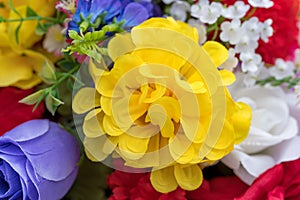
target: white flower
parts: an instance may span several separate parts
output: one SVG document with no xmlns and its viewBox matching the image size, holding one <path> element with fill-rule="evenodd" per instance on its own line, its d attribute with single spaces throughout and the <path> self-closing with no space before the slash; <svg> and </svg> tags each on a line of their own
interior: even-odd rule
<svg viewBox="0 0 300 200">
<path fill-rule="evenodd" d="M 54 25 L 50 27 L 47 32 L 45 38 L 43 42 L 43 47 L 49 52 L 53 53 L 57 56 L 59 56 L 61 54 L 61 50 L 67 46 L 67 43 L 65 42 L 65 38 L 64 34 L 62 34 L 63 29 L 64 28 L 59 25 Z"/>
<path fill-rule="evenodd" d="M 223 159 L 222 160 L 226 165 L 233 169 L 235 174 L 245 182 L 251 184 L 253 180 L 269 168 L 273 167 L 276 164 L 285 161 L 293 160 L 299 157 L 300 153 L 300 137 L 296 135 L 298 132 L 298 125 L 296 120 L 291 114 L 288 103 L 286 100 L 286 95 L 282 89 L 278 87 L 269 87 L 271 88 L 255 86 L 248 88 L 241 87 L 238 76 L 238 81 L 231 90 L 231 93 L 236 100 L 247 103 L 251 106 L 253 114 L 249 135 L 247 137 L 242 143 L 236 146 L 235 150 Z"/>
<path fill-rule="evenodd" d="M 202 43 L 206 42 L 207 38 L 206 34 L 207 32 L 206 33 L 206 28 L 199 20 L 193 19 L 189 19 L 188 22 L 188 24 L 197 29 L 199 38 L 199 44 L 204 44 Z"/>
<path fill-rule="evenodd" d="M 232 48 L 231 47 L 228 51 L 228 57 L 226 61 L 222 64 L 219 67 L 223 69 L 225 69 L 229 71 L 233 71 L 233 69 L 237 66 L 238 62 L 238 60 L 235 56 L 235 50 Z"/>
<path fill-rule="evenodd" d="M 203 9 L 203 6 L 209 5 L 209 1 L 207 0 L 199 0 L 200 1 L 196 4 L 193 4 L 191 7 L 191 16 L 192 16 L 199 19 L 201 17 Z"/>
<path fill-rule="evenodd" d="M 250 19 L 243 22 L 242 27 L 242 28 L 247 35 L 254 40 L 258 40 L 259 38 L 262 26 L 257 17 L 251 17 Z"/>
<path fill-rule="evenodd" d="M 241 67 L 243 72 L 249 72 L 247 71 L 253 72 L 257 71 L 259 65 L 260 67 L 262 60 L 261 55 L 250 52 L 246 52 L 248 53 L 241 53 L 240 55 L 240 59 L 242 62 Z"/>
<path fill-rule="evenodd" d="M 253 38 L 252 38 L 245 33 L 243 32 L 241 32 L 242 37 L 240 39 L 236 45 L 235 47 L 235 51 L 239 53 L 241 53 L 254 52 L 257 47 L 258 47 L 258 43 L 257 40 L 253 40 Z"/>
<path fill-rule="evenodd" d="M 253 7 L 265 8 L 269 8 L 273 6 L 274 5 L 273 1 L 269 0 L 248 0 L 248 3 Z"/>
<path fill-rule="evenodd" d="M 243 82 L 246 87 L 250 87 L 254 86 L 257 80 L 261 80 L 266 78 L 270 76 L 267 68 L 265 67 L 263 62 L 260 62 L 262 63 L 258 66 L 258 70 L 253 72 L 250 72 L 250 71 L 246 73 L 244 78 Z"/>
<path fill-rule="evenodd" d="M 286 77 L 294 75 L 294 73 L 293 71 L 295 68 L 293 63 L 289 61 L 284 61 L 284 60 L 280 58 L 275 60 L 275 66 L 271 67 L 269 70 L 270 74 L 276 78 L 277 79 L 282 79 Z"/>
<path fill-rule="evenodd" d="M 187 2 L 183 1 L 178 1 L 174 2 L 171 6 L 170 11 L 171 16 L 177 20 L 184 21 L 186 20 L 187 15 L 187 11 L 191 10 L 190 9 L 190 5 Z"/>
<path fill-rule="evenodd" d="M 220 16 L 223 8 L 221 3 L 213 2 L 210 4 L 208 0 L 200 0 L 198 3 L 191 6 L 191 15 L 196 18 L 198 18 L 201 22 L 211 24 L 215 23 Z"/>
<path fill-rule="evenodd" d="M 243 1 L 236 1 L 235 3 L 227 8 L 223 9 L 222 13 L 222 17 L 223 16 L 228 19 L 232 19 L 236 18 L 239 19 L 245 16 L 245 15 L 250 8 L 250 6 L 245 4 Z"/>
<path fill-rule="evenodd" d="M 272 36 L 273 34 L 273 30 L 272 25 L 271 27 L 273 21 L 271 20 L 273 19 L 269 19 L 265 20 L 262 24 L 262 26 L 260 35 L 261 39 L 265 42 L 268 42 L 268 38 Z"/>
<path fill-rule="evenodd" d="M 220 35 L 220 39 L 225 42 L 229 42 L 231 44 L 237 44 L 239 41 L 241 37 L 241 24 L 240 20 L 236 19 L 234 19 L 230 22 L 226 21 L 221 24 L 221 31 L 222 31 Z"/>
</svg>

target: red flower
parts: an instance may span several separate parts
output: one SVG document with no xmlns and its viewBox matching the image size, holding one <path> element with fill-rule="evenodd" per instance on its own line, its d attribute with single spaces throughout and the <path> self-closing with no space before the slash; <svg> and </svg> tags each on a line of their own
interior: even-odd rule
<svg viewBox="0 0 300 200">
<path fill-rule="evenodd" d="M 185 196 L 186 192 L 179 188 L 172 192 L 165 194 L 160 193 L 155 190 L 152 186 L 150 180 L 150 173 L 130 173 L 118 171 L 114 171 L 108 178 L 108 184 L 112 190 L 113 194 L 110 196 L 109 200 L 166 200 L 186 200 Z"/>
<path fill-rule="evenodd" d="M 36 112 L 32 112 L 33 106 L 26 105 L 21 103 L 18 103 L 18 101 L 32 93 L 33 91 L 32 89 L 28 90 L 22 90 L 17 88 L 9 87 L 3 87 L 5 88 L 0 88 L 0 104 L 1 108 L 0 117 L 0 136 L 2 135 L 16 126 L 28 120 L 41 118 L 42 115 L 44 111 L 44 107 L 42 105 L 38 107 L 35 111 Z"/>
<path fill-rule="evenodd" d="M 230 176 L 226 177 L 220 177 L 212 178 L 214 179 L 208 181 L 204 180 L 201 186 L 201 187 L 194 191 L 187 191 L 187 198 L 190 200 L 209 199 L 213 200 L 217 199 L 228 200 L 232 200 L 236 197 L 239 196 L 245 192 L 249 186 L 244 183 L 239 179 L 235 176 Z"/>
<path fill-rule="evenodd" d="M 251 200 L 255 199 L 260 200 L 260 199 L 265 200 L 300 200 L 300 159 L 297 160 L 288 162 L 281 163 L 275 166 L 267 171 L 255 180 L 251 187 L 245 192 L 243 196 L 235 199 L 236 200 Z"/>
<path fill-rule="evenodd" d="M 274 35 L 268 39 L 270 40 L 266 43 L 262 41 L 259 42 L 259 46 L 256 52 L 260 54 L 265 62 L 270 64 L 274 64 L 276 58 L 288 59 L 292 56 L 294 51 L 298 46 L 297 40 L 299 31 L 297 25 L 297 19 L 299 8 L 299 0 L 273 0 L 274 6 L 267 9 L 263 8 L 259 8 L 255 11 L 254 16 L 258 17 L 261 22 L 262 22 L 269 18 L 273 20 L 272 26 L 274 30 Z M 235 0 L 222 0 L 222 2 L 228 5 L 234 4 Z M 243 0 L 246 4 L 247 0 Z"/>
</svg>

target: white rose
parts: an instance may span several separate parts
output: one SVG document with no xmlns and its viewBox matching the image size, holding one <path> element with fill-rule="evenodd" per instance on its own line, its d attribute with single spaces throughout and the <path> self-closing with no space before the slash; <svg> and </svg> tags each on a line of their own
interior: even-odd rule
<svg viewBox="0 0 300 200">
<path fill-rule="evenodd" d="M 265 87 L 255 86 L 247 88 L 240 85 L 243 85 L 242 80 L 239 80 L 231 89 L 231 93 L 236 100 L 248 103 L 251 107 L 253 112 L 253 116 L 249 133 L 246 139 L 241 144 L 237 145 L 234 150 L 221 161 L 234 170 L 232 171 L 246 183 L 251 184 L 254 180 L 258 176 L 268 169 L 281 162 L 293 160 L 300 157 L 300 137 L 297 136 L 298 130 L 298 125 L 296 120 L 291 114 L 289 107 L 292 103 L 287 101 L 287 94 L 279 87 Z"/>
</svg>

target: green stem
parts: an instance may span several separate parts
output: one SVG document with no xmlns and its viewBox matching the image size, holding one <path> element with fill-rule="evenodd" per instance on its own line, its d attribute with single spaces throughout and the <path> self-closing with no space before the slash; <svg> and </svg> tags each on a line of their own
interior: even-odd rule
<svg viewBox="0 0 300 200">
<path fill-rule="evenodd" d="M 245 21 L 252 17 L 253 16 L 257 9 L 258 8 L 253 7 L 244 19 L 243 21 Z"/>
<path fill-rule="evenodd" d="M 72 76 L 72 74 L 79 70 L 80 65 L 76 65 L 75 67 L 68 72 L 67 73 L 63 73 L 63 75 L 55 82 L 56 83 L 52 85 L 49 89 L 49 90 L 53 90 L 54 89 L 65 80 L 71 76 Z"/>
<path fill-rule="evenodd" d="M 34 16 L 29 17 L 16 19 L 3 19 L 5 18 L 0 19 L 0 23 L 3 22 L 16 22 L 31 21 L 37 20 L 38 21 L 44 20 L 49 21 L 56 23 L 60 23 L 63 22 L 59 19 L 48 17 Z"/>
</svg>

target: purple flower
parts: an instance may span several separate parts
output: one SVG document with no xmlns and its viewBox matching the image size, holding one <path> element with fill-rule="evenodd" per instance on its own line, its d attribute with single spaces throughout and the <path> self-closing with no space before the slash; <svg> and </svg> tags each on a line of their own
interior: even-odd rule
<svg viewBox="0 0 300 200">
<path fill-rule="evenodd" d="M 62 198 L 71 187 L 76 177 L 78 170 L 77 162 L 79 161 L 80 151 L 76 140 L 67 132 L 54 123 L 47 120 L 31 120 L 16 127 L 8 132 L 0 138 L 0 199 L 9 199 L 14 200 L 18 199 L 31 200 L 50 200 Z"/>
<path fill-rule="evenodd" d="M 101 23 L 97 29 L 99 29 L 104 25 L 112 23 L 114 18 L 118 21 L 124 21 L 123 28 L 127 29 L 132 27 L 141 23 L 147 19 L 154 16 L 161 15 L 161 13 L 157 11 L 157 6 L 148 0 L 88 0 L 78 0 L 77 8 L 75 13 L 71 21 L 69 22 L 68 27 L 69 30 L 74 30 L 79 32 L 79 26 L 81 22 L 85 19 L 89 19 L 90 23 L 94 23 L 98 17 L 104 17 Z"/>
</svg>

